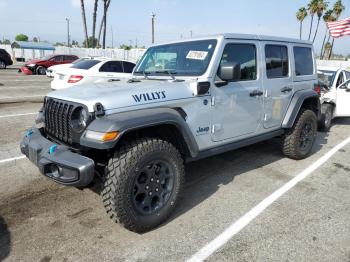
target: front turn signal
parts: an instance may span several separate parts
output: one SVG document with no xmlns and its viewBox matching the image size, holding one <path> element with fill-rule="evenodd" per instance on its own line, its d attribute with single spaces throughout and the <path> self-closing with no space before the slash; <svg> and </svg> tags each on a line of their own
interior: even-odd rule
<svg viewBox="0 0 350 262">
<path fill-rule="evenodd" d="M 99 132 L 87 130 L 86 134 L 85 135 L 86 138 L 92 140 L 103 142 L 109 142 L 114 140 L 118 137 L 119 133 L 118 131 L 106 132 L 107 133 L 101 132 Z"/>
</svg>

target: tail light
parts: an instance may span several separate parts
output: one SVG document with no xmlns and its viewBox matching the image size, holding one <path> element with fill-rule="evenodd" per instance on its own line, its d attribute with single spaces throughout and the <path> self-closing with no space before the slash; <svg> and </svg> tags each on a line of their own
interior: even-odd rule
<svg viewBox="0 0 350 262">
<path fill-rule="evenodd" d="M 319 85 L 315 85 L 314 90 L 319 96 L 321 93 L 321 86 Z"/>
<path fill-rule="evenodd" d="M 83 76 L 79 75 L 71 75 L 68 80 L 68 83 L 76 83 L 80 81 L 82 78 L 83 80 Z"/>
</svg>

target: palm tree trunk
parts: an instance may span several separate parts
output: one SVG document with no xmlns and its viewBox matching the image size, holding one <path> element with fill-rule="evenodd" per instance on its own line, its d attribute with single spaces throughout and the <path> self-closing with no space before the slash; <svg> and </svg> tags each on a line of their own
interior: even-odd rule
<svg viewBox="0 0 350 262">
<path fill-rule="evenodd" d="M 104 0 L 104 12 L 103 16 L 104 22 L 103 37 L 103 49 L 107 48 L 106 47 L 106 36 L 107 20 L 107 0 Z"/>
<path fill-rule="evenodd" d="M 316 29 L 315 34 L 313 38 L 313 44 L 317 35 L 320 21 L 321 17 L 319 17 L 318 20 Z"/>
<path fill-rule="evenodd" d="M 329 34 L 328 38 L 325 44 L 326 45 L 330 40 L 331 35 Z M 322 57 L 325 57 L 326 53 L 326 49 L 324 46 L 324 51 Z"/>
<path fill-rule="evenodd" d="M 300 41 L 302 38 L 302 21 L 300 21 Z"/>
<path fill-rule="evenodd" d="M 95 36 L 96 30 L 96 20 L 98 5 L 98 0 L 95 0 L 94 6 L 93 17 L 93 24 L 92 35 L 93 43 L 92 47 L 95 48 L 96 46 Z"/>
<path fill-rule="evenodd" d="M 330 60 L 332 55 L 334 43 L 334 38 L 333 38 L 330 51 L 329 54 L 328 60 Z"/>
<path fill-rule="evenodd" d="M 85 11 L 84 0 L 79 1 L 81 2 L 81 8 L 83 23 L 85 38 L 85 47 L 88 47 L 88 40 L 87 25 Z"/>
<path fill-rule="evenodd" d="M 327 31 L 326 31 L 323 41 L 320 54 L 320 59 L 323 59 L 323 52 L 325 43 L 327 36 Z"/>
<path fill-rule="evenodd" d="M 101 41 L 102 29 L 103 31 L 104 25 L 104 17 L 102 17 L 99 30 L 98 39 L 98 43 L 102 42 Z M 111 1 L 111 0 L 107 0 L 107 12 Z"/>
<path fill-rule="evenodd" d="M 308 40 L 310 40 L 311 36 L 311 35 L 313 24 L 314 15 L 312 15 L 311 18 L 310 28 L 309 33 Z"/>
</svg>

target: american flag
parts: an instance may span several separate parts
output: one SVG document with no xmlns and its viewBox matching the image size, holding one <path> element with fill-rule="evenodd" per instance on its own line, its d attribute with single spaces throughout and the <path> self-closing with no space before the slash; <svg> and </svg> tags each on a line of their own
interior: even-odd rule
<svg viewBox="0 0 350 262">
<path fill-rule="evenodd" d="M 328 22 L 327 25 L 329 30 L 332 37 L 337 38 L 348 35 L 349 37 L 350 35 L 350 17 L 348 18 L 346 18 L 346 19 L 333 22 Z"/>
</svg>

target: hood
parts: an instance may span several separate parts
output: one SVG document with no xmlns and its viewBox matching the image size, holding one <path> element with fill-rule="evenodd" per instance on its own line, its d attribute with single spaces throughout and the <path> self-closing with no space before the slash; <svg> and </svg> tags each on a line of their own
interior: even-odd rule
<svg viewBox="0 0 350 262">
<path fill-rule="evenodd" d="M 24 64 L 26 65 L 33 64 L 39 63 L 37 62 L 41 62 L 44 60 L 40 59 L 32 59 L 28 61 Z"/>
<path fill-rule="evenodd" d="M 51 66 L 47 69 L 53 70 L 56 70 L 61 69 L 68 68 L 73 65 L 71 64 L 73 63 L 69 63 L 65 64 L 62 64 Z"/>
<path fill-rule="evenodd" d="M 93 112 L 95 103 L 101 103 L 106 111 L 107 114 L 119 111 L 130 110 L 130 107 L 143 107 L 152 106 L 155 104 L 163 105 L 170 101 L 191 98 L 195 95 L 197 83 L 196 81 L 190 82 L 189 81 L 183 82 L 153 80 L 143 80 L 140 82 L 128 83 L 127 80 L 121 80 L 120 82 L 82 85 L 75 86 L 65 89 L 55 91 L 48 94 L 48 97 L 74 102 L 86 105 L 88 108 L 89 112 Z"/>
</svg>

